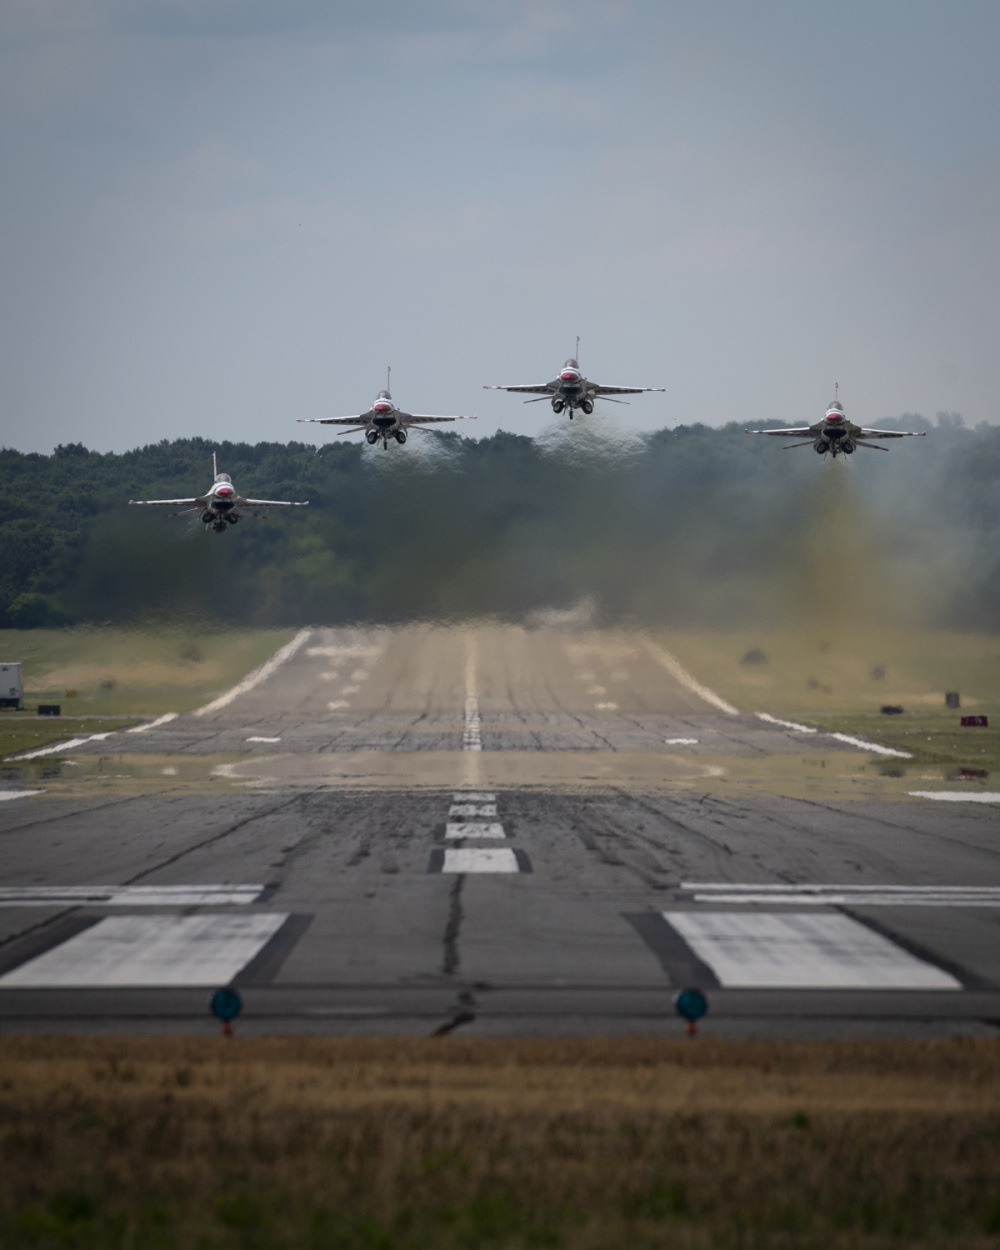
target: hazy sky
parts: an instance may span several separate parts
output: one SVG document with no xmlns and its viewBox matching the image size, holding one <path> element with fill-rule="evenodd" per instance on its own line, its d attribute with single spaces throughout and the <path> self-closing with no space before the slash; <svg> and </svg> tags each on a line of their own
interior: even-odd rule
<svg viewBox="0 0 1000 1250">
<path fill-rule="evenodd" d="M 1000 7 L 995 0 L 330 0 L 0 0 L 0 443 L 39 452 L 65 441 L 115 451 L 173 436 L 322 441 L 333 434 L 294 419 L 356 413 L 369 406 L 392 363 L 394 399 L 412 412 L 479 414 L 461 433 L 538 432 L 554 420 L 547 406 L 480 389 L 483 384 L 551 379 L 580 334 L 583 370 L 602 383 L 667 387 L 613 412 L 639 429 L 693 421 L 817 420 L 838 379 L 848 415 L 868 422 L 907 411 L 960 410 L 969 424 L 1000 420 L 997 372 L 1000 284 Z"/>
</svg>

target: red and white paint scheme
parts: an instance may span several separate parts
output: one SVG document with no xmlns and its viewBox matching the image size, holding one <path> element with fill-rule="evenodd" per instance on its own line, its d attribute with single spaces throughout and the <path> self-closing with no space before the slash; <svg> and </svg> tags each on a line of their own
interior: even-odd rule
<svg viewBox="0 0 1000 1250">
<path fill-rule="evenodd" d="M 353 416 L 337 418 L 299 419 L 300 423 L 317 423 L 327 425 L 342 425 L 350 428 L 339 432 L 344 434 L 364 432 L 367 443 L 374 445 L 381 441 L 384 449 L 388 449 L 388 442 L 391 438 L 401 445 L 406 442 L 408 429 L 421 429 L 426 424 L 472 419 L 477 419 L 473 416 L 443 416 L 424 414 L 411 414 L 395 408 L 389 389 L 391 366 L 387 371 L 387 387 L 379 392 L 369 411 Z M 434 431 L 422 430 L 429 433 Z"/>
<path fill-rule="evenodd" d="M 484 389 L 497 389 L 514 393 L 535 395 L 539 398 L 524 400 L 525 404 L 549 399 L 554 412 L 559 413 L 567 410 L 571 420 L 577 408 L 587 415 L 593 413 L 595 400 L 602 399 L 618 403 L 628 402 L 611 397 L 629 394 L 637 394 L 645 392 L 663 392 L 665 388 L 607 386 L 588 381 L 582 373 L 578 359 L 574 357 L 566 360 L 557 378 L 551 382 L 540 384 L 522 384 L 495 386 L 484 386 Z M 579 338 L 577 338 L 577 358 L 579 354 Z"/>
<path fill-rule="evenodd" d="M 295 503 L 287 501 L 278 501 L 247 499 L 238 494 L 228 473 L 218 473 L 216 453 L 213 453 L 213 468 L 214 480 L 210 490 L 201 496 L 183 499 L 147 500 L 129 500 L 131 505 L 176 507 L 178 511 L 166 514 L 170 516 L 179 516 L 202 511 L 201 521 L 216 533 L 224 533 L 229 525 L 236 524 L 243 516 L 260 516 L 264 514 L 257 509 L 297 506 L 308 506 L 307 502 Z"/>
<path fill-rule="evenodd" d="M 761 434 L 780 437 L 795 437 L 805 440 L 791 445 L 787 449 L 800 446 L 812 446 L 817 453 L 823 455 L 829 454 L 835 458 L 840 454 L 851 455 L 858 446 L 876 450 L 889 450 L 869 440 L 876 440 L 914 436 L 924 436 L 925 432 L 891 431 L 865 428 L 855 425 L 847 419 L 839 399 L 835 399 L 828 407 L 822 421 L 810 426 L 768 430 L 746 430 L 750 434 Z M 835 393 L 839 394 L 839 383 L 835 387 Z"/>
</svg>

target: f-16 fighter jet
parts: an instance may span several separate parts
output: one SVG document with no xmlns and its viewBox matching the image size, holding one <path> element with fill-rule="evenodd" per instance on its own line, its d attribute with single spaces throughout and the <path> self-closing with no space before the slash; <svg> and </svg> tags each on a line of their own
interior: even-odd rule
<svg viewBox="0 0 1000 1250">
<path fill-rule="evenodd" d="M 612 402 L 623 403 L 628 401 L 609 398 L 616 395 L 635 394 L 652 391 L 663 392 L 666 388 L 652 388 L 605 386 L 590 381 L 583 376 L 577 358 L 569 358 L 565 362 L 558 377 L 550 382 L 539 384 L 484 386 L 484 389 L 499 389 L 514 393 L 538 395 L 538 399 L 528 399 L 525 403 L 539 402 L 549 398 L 554 412 L 560 413 L 567 409 L 572 420 L 575 409 L 580 408 L 586 415 L 592 413 L 595 399 L 608 399 Z M 579 337 L 577 343 L 577 355 L 579 346 Z"/>
<path fill-rule="evenodd" d="M 476 419 L 476 416 L 446 416 L 406 413 L 396 408 L 392 400 L 389 388 L 391 368 L 387 371 L 387 388 L 380 391 L 370 410 L 359 415 L 337 418 L 299 419 L 300 423 L 318 423 L 326 425 L 341 425 L 353 427 L 337 432 L 341 434 L 363 432 L 368 443 L 373 446 L 382 440 L 384 450 L 388 448 L 388 438 L 393 438 L 401 445 L 406 442 L 408 430 L 413 429 L 429 433 L 435 432 L 423 428 L 423 424 L 449 422 L 462 419 Z"/>
<path fill-rule="evenodd" d="M 836 398 L 829 406 L 823 420 L 811 426 L 769 430 L 746 430 L 750 434 L 763 434 L 782 437 L 798 437 L 807 441 L 792 444 L 784 449 L 809 445 L 819 454 L 830 453 L 834 458 L 841 453 L 851 455 L 860 446 L 875 450 L 889 450 L 867 440 L 876 439 L 897 438 L 907 436 L 924 436 L 925 432 L 888 431 L 860 427 L 848 421 L 841 405 Z M 840 387 L 835 387 L 836 394 Z"/>
<path fill-rule="evenodd" d="M 228 473 L 218 473 L 216 456 L 213 452 L 213 466 L 214 480 L 211 489 L 203 495 L 195 498 L 142 501 L 130 500 L 131 505 L 162 506 L 176 507 L 181 510 L 165 515 L 173 516 L 185 515 L 202 510 L 201 520 L 216 533 L 224 533 L 229 525 L 235 524 L 244 516 L 261 516 L 257 509 L 292 506 L 308 506 L 308 502 L 296 502 L 247 499 L 238 494 Z"/>
</svg>

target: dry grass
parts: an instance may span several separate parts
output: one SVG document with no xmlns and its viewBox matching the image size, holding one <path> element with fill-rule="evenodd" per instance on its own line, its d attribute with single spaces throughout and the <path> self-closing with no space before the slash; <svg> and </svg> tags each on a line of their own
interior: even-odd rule
<svg viewBox="0 0 1000 1250">
<path fill-rule="evenodd" d="M 993 1246 L 1000 1228 L 1000 1045 L 991 1041 L 812 1043 L 667 1042 L 644 1039 L 537 1041 L 264 1039 L 226 1040 L 4 1039 L 0 1048 L 0 1246 L 121 1246 L 454 1248 L 771 1247 Z"/>
</svg>

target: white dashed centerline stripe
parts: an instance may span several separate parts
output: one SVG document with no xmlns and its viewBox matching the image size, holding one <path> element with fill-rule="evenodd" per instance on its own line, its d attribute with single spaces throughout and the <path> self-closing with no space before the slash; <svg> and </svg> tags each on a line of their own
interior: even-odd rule
<svg viewBox="0 0 1000 1250">
<path fill-rule="evenodd" d="M 498 822 L 493 823 L 477 822 L 447 822 L 445 835 L 447 839 L 463 839 L 470 838 L 493 839 L 504 839 L 506 835 L 502 824 Z"/>
<path fill-rule="evenodd" d="M 470 635 L 466 639 L 465 698 L 464 727 L 462 749 L 466 751 L 482 751 L 476 672 L 477 650 L 475 638 Z"/>
<path fill-rule="evenodd" d="M 950 974 L 914 956 L 868 928 L 844 915 L 822 914 L 667 911 L 662 916 L 713 971 L 724 988 L 816 988 L 960 990 L 962 985 Z"/>
<path fill-rule="evenodd" d="M 257 914 L 180 916 L 108 916 L 72 938 L 0 977 L 0 988 L 225 986 L 254 958 L 284 924 L 288 914 Z"/>
<path fill-rule="evenodd" d="M 264 743 L 269 743 L 271 744 L 280 742 L 280 737 L 252 736 L 246 739 L 247 742 Z"/>
<path fill-rule="evenodd" d="M 520 873 L 520 868 L 514 851 L 508 848 L 463 848 L 447 848 L 444 853 L 444 860 L 441 871 L 445 873 Z"/>
</svg>

